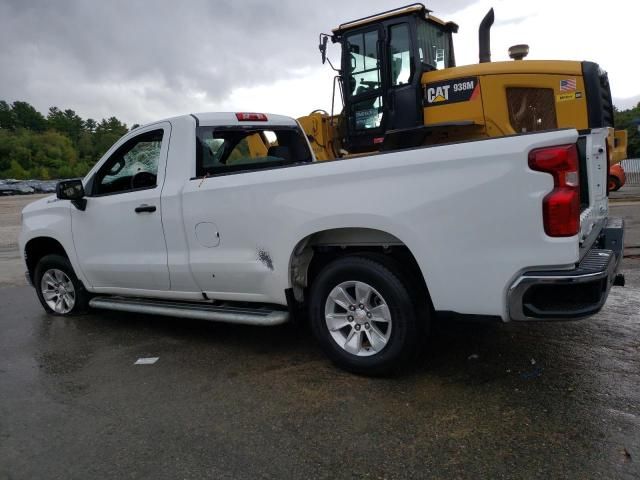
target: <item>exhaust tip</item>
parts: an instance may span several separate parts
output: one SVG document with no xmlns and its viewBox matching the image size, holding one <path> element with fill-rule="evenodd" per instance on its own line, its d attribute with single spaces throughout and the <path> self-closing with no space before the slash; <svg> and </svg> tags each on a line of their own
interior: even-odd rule
<svg viewBox="0 0 640 480">
<path fill-rule="evenodd" d="M 490 41 L 490 29 L 494 22 L 494 11 L 492 7 L 487 13 L 481 22 L 479 28 L 479 63 L 486 63 L 491 62 Z"/>
</svg>

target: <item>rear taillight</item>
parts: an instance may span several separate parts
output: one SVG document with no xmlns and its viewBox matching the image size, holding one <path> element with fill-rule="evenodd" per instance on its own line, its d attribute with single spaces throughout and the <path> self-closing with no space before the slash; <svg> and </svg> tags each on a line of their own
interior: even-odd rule
<svg viewBox="0 0 640 480">
<path fill-rule="evenodd" d="M 580 228 L 580 200 L 578 162 L 578 155 L 576 145 L 568 145 L 536 149 L 529 153 L 529 167 L 533 170 L 551 174 L 554 179 L 554 189 L 543 199 L 543 221 L 546 234 L 553 237 L 566 237 L 576 235 Z"/>
</svg>

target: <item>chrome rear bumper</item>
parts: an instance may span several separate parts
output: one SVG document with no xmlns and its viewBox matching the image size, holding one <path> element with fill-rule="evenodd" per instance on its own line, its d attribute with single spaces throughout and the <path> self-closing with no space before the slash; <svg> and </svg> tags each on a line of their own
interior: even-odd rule
<svg viewBox="0 0 640 480">
<path fill-rule="evenodd" d="M 624 280 L 617 276 L 623 254 L 623 246 L 624 224 L 622 219 L 610 218 L 600 235 L 573 270 L 532 271 L 523 273 L 513 283 L 508 292 L 509 317 L 516 321 L 547 320 L 563 320 L 585 318 L 598 312 L 605 304 L 610 288 L 614 283 L 621 284 Z"/>
</svg>

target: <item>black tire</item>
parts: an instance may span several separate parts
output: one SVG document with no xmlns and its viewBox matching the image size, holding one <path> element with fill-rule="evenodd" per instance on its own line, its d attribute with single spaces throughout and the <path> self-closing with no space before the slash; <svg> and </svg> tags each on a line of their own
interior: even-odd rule
<svg viewBox="0 0 640 480">
<path fill-rule="evenodd" d="M 59 316 L 68 316 L 86 313 L 89 308 L 88 304 L 91 297 L 77 277 L 68 259 L 64 256 L 56 254 L 51 254 L 41 258 L 37 264 L 34 272 L 33 283 L 40 303 L 48 314 Z M 75 299 L 75 303 L 73 307 L 69 312 L 63 313 L 56 312 L 48 305 L 43 296 L 41 285 L 42 279 L 45 273 L 51 269 L 56 269 L 62 271 L 70 280 L 74 287 Z"/>
<path fill-rule="evenodd" d="M 417 315 L 418 325 L 422 343 L 418 342 L 418 349 L 426 340 L 430 333 L 432 320 L 432 309 L 428 291 L 423 286 L 421 273 L 408 268 L 405 264 L 394 258 L 389 255 L 377 252 L 359 252 L 356 256 L 367 258 L 384 266 L 398 277 L 402 284 L 406 286 L 412 286 L 409 293 Z"/>
<path fill-rule="evenodd" d="M 609 191 L 618 191 L 621 187 L 622 186 L 620 180 L 615 176 L 610 174 L 609 179 Z"/>
<path fill-rule="evenodd" d="M 403 276 L 394 268 L 392 262 L 380 262 L 364 256 L 351 255 L 334 260 L 323 268 L 311 285 L 309 307 L 311 327 L 314 335 L 325 353 L 336 365 L 351 372 L 368 375 L 385 375 L 399 370 L 411 360 L 415 358 L 421 338 L 418 317 L 411 293 L 406 283 L 402 281 Z M 325 318 L 325 304 L 330 293 L 337 285 L 351 281 L 365 282 L 381 295 L 388 306 L 392 321 L 392 328 L 386 344 L 380 351 L 369 356 L 360 356 L 348 352 L 336 342 L 329 331 Z"/>
</svg>

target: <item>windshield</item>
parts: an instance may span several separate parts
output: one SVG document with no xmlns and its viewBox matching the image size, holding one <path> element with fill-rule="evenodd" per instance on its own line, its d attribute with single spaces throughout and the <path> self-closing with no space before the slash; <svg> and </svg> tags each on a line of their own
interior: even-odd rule
<svg viewBox="0 0 640 480">
<path fill-rule="evenodd" d="M 430 65 L 439 70 L 445 68 L 453 67 L 450 37 L 450 33 L 446 31 L 441 27 L 433 23 L 425 21 L 418 21 L 417 26 L 417 33 L 418 49 L 421 61 Z"/>
</svg>

